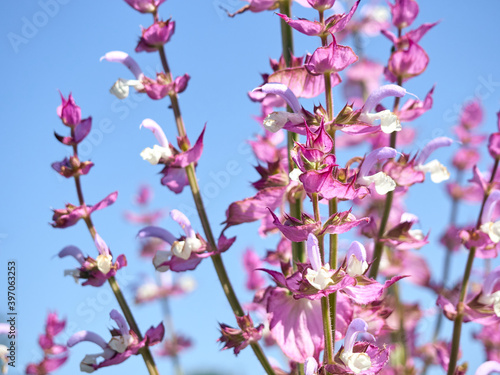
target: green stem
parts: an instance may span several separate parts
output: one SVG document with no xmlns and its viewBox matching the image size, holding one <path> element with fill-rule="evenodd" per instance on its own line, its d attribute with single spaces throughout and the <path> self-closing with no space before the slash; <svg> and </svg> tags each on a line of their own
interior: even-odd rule
<svg viewBox="0 0 500 375">
<path fill-rule="evenodd" d="M 327 113 L 327 123 L 332 123 L 334 120 L 334 106 L 331 79 L 331 73 L 329 72 L 324 73 L 325 97 Z M 330 324 L 332 335 L 332 351 L 335 351 L 336 314 L 337 298 L 337 292 L 328 295 L 329 312 L 330 320 Z M 329 234 L 329 261 L 331 269 L 335 270 L 337 267 L 338 259 L 338 234 Z M 329 217 L 335 214 L 338 210 L 336 197 L 328 202 L 329 210 Z M 336 155 L 335 138 L 335 131 L 334 129 L 329 132 L 333 142 L 333 147 L 330 154 Z M 319 22 L 324 25 L 324 12 L 319 10 Z M 321 36 L 322 47 L 327 45 L 327 36 Z"/>
<path fill-rule="evenodd" d="M 217 244 L 215 240 L 203 202 L 193 162 L 185 168 L 192 194 L 207 241 L 211 249 L 218 249 Z M 217 253 L 211 256 L 212 261 L 225 295 L 233 311 L 236 316 L 244 316 L 244 312 L 233 288 L 224 265 L 221 255 Z M 177 93 L 170 94 L 171 104 L 179 136 L 184 137 L 186 133 L 179 105 Z M 250 345 L 261 364 L 268 375 L 275 375 L 274 371 L 258 342 L 252 342 Z M 168 84 L 172 82 L 172 77 L 163 45 L 159 50 L 160 57 L 166 78 Z"/>
<path fill-rule="evenodd" d="M 179 357 L 177 350 L 178 343 L 178 339 L 176 334 L 171 312 L 169 301 L 169 297 L 166 296 L 160 299 L 161 306 L 164 318 L 165 328 L 167 335 L 171 337 L 174 350 L 172 354 L 172 360 L 174 368 L 176 375 L 183 375 L 183 372 Z M 157 276 L 157 283 L 161 288 L 161 280 Z"/>
<path fill-rule="evenodd" d="M 321 299 L 322 315 L 323 325 L 324 329 L 325 343 L 324 364 L 332 364 L 334 360 L 333 338 L 331 326 L 330 312 L 329 301 L 328 297 L 324 297 Z"/>
<path fill-rule="evenodd" d="M 333 363 L 334 353 L 334 340 L 331 338 L 334 337 L 334 332 L 332 332 L 331 320 L 330 301 L 329 297 L 323 297 L 321 300 L 323 325 L 325 344 L 325 355 L 324 360 L 325 364 Z M 312 201 L 315 221 L 320 223 L 320 215 L 318 197 L 318 193 L 312 193 Z M 318 236 L 318 242 L 321 259 L 321 263 L 324 264 L 325 263 L 324 256 L 324 236 Z"/>
<path fill-rule="evenodd" d="M 383 250 L 384 243 L 380 241 L 384 235 L 390 212 L 392 206 L 393 196 L 393 191 L 387 192 L 387 194 L 384 206 L 384 210 L 378 233 L 377 239 L 374 251 L 373 262 L 370 269 L 369 276 L 371 278 L 376 279 L 378 272 Z"/>
<path fill-rule="evenodd" d="M 384 245 L 381 241 L 385 233 L 386 228 L 392 206 L 394 191 L 387 192 L 386 199 L 384 205 L 384 209 L 382 218 L 379 229 L 378 234 L 375 245 L 373 261 L 369 274 L 370 277 L 376 279 L 378 272 L 383 251 Z M 390 136 L 390 147 L 395 149 L 397 141 L 397 133 L 393 132 Z M 398 110 L 400 102 L 400 98 L 396 96 L 393 107 L 393 111 L 395 114 Z M 398 76 L 398 85 L 402 86 L 402 78 Z"/>
<path fill-rule="evenodd" d="M 447 247 L 446 249 L 444 262 L 443 269 L 442 288 L 445 288 L 446 284 L 448 280 L 451 263 L 452 250 Z M 458 210 L 460 201 L 454 198 L 452 201 L 452 204 L 450 216 L 450 226 L 454 226 L 456 224 L 458 215 Z M 433 336 L 433 343 L 437 340 L 442 323 L 444 315 L 440 313 L 437 319 L 435 328 Z M 457 170 L 457 176 L 455 182 L 456 183 L 460 184 L 463 174 L 463 170 Z"/>
<path fill-rule="evenodd" d="M 293 33 L 292 29 L 282 18 L 280 21 L 282 48 L 282 53 L 286 66 L 287 67 L 291 67 L 292 57 L 294 48 L 293 45 Z M 292 242 L 292 249 L 293 267 L 295 271 L 297 262 L 302 263 L 306 261 L 306 255 L 304 242 Z M 287 142 L 289 165 L 289 173 L 294 169 L 294 163 L 291 157 L 291 151 L 294 147 L 295 143 L 299 141 L 299 136 L 295 133 L 287 131 Z M 289 202 L 290 215 L 300 220 L 301 219 L 302 205 L 302 197 L 292 197 Z M 280 13 L 291 17 L 291 0 L 280 0 Z M 291 112 L 290 108 L 286 109 Z"/>
<path fill-rule="evenodd" d="M 293 32 L 291 28 L 282 18 L 280 22 L 281 26 L 281 31 L 282 49 L 283 57 L 285 61 L 287 67 L 291 67 L 291 58 L 293 54 L 294 49 L 293 44 Z M 280 0 L 280 13 L 291 17 L 291 0 Z"/>
<path fill-rule="evenodd" d="M 139 340 L 142 341 L 143 337 L 132 313 L 115 278 L 111 277 L 108 282 L 117 300 L 126 320 L 130 327 L 136 334 Z M 146 346 L 139 350 L 147 367 L 149 374 L 154 375 L 159 375 L 159 373 L 151 353 L 148 346 Z M 80 176 L 74 176 L 75 185 L 80 205 L 86 207 L 86 205 L 83 194 L 83 190 L 81 185 Z M 88 214 L 83 218 L 92 237 L 95 241 L 95 238 L 97 233 L 90 216 Z M 75 156 L 78 157 L 78 145 L 73 145 L 73 151 Z M 74 137 L 74 130 L 72 127 L 71 132 L 72 137 Z"/>
<path fill-rule="evenodd" d="M 476 247 L 472 247 L 469 252 L 462 282 L 459 300 L 457 304 L 457 312 L 454 323 L 453 334 L 451 348 L 450 358 L 447 375 L 454 375 L 456 367 L 460 345 L 461 331 L 464 314 L 465 302 L 465 298 L 467 294 L 468 284 L 474 261 L 476 251 Z M 476 231 L 481 227 L 481 219 L 486 201 L 490 193 L 490 190 L 498 168 L 499 160 L 496 158 L 488 186 L 485 192 L 476 225 Z"/>
</svg>

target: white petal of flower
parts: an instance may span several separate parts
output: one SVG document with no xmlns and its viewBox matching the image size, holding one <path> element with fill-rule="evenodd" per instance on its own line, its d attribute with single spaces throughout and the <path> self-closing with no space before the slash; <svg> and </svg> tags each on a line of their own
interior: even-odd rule
<svg viewBox="0 0 500 375">
<path fill-rule="evenodd" d="M 92 373 L 96 370 L 91 366 L 97 364 L 97 357 L 101 356 L 99 355 L 86 355 L 80 364 L 80 370 L 83 372 L 88 373 Z"/>
<path fill-rule="evenodd" d="M 349 276 L 355 277 L 361 275 L 366 271 L 368 267 L 368 263 L 365 261 L 360 260 L 353 254 L 348 261 L 346 271 Z"/>
<path fill-rule="evenodd" d="M 77 284 L 79 282 L 80 272 L 78 269 L 71 269 L 69 270 L 64 270 L 64 276 L 72 276 Z"/>
<path fill-rule="evenodd" d="M 495 311 L 496 316 L 500 317 L 500 291 L 497 291 L 489 295 L 481 295 L 477 301 L 485 305 L 493 305 L 494 313 Z"/>
<path fill-rule="evenodd" d="M 299 178 L 302 173 L 303 173 L 300 169 L 296 168 L 294 168 L 289 174 L 290 180 L 297 182 L 300 182 Z"/>
<path fill-rule="evenodd" d="M 131 335 L 127 334 L 119 336 L 113 336 L 111 340 L 109 341 L 108 346 L 112 349 L 119 353 L 121 353 L 125 352 L 128 347 L 133 341 L 133 339 Z"/>
<path fill-rule="evenodd" d="M 374 124 L 376 120 L 380 120 L 381 129 L 384 133 L 388 134 L 392 133 L 396 131 L 401 131 L 402 129 L 399 118 L 393 113 L 389 110 L 386 110 L 372 114 L 368 113 L 361 113 L 360 120 L 367 123 Z"/>
<path fill-rule="evenodd" d="M 176 256 L 185 260 L 189 259 L 192 250 L 191 247 L 187 246 L 185 241 L 175 241 L 172 245 L 171 250 L 174 256 Z"/>
<path fill-rule="evenodd" d="M 140 155 L 143 159 L 147 161 L 151 164 L 156 166 L 159 162 L 161 158 L 168 158 L 173 155 L 172 154 L 171 149 L 168 147 L 162 147 L 158 145 L 154 145 L 153 148 L 149 148 L 149 147 L 143 150 Z"/>
<path fill-rule="evenodd" d="M 141 285 L 137 290 L 137 296 L 142 299 L 147 299 L 155 297 L 157 293 L 159 288 L 156 284 L 152 283 L 148 283 Z"/>
<path fill-rule="evenodd" d="M 356 374 L 360 373 L 371 368 L 372 363 L 370 357 L 365 353 L 358 353 L 342 352 L 341 356 L 341 360 Z"/>
<path fill-rule="evenodd" d="M 494 301 L 493 305 L 494 311 L 497 317 L 500 317 L 500 296 L 497 296 Z"/>
<path fill-rule="evenodd" d="M 171 255 L 171 251 L 158 250 L 155 255 L 153 259 L 153 264 L 156 270 L 160 272 L 166 272 L 169 268 L 170 267 L 165 265 L 161 266 L 161 265 L 170 259 Z"/>
<path fill-rule="evenodd" d="M 500 221 L 498 221 L 494 223 L 492 222 L 488 222 L 481 225 L 480 230 L 485 233 L 488 234 L 492 242 L 496 243 L 500 242 Z"/>
<path fill-rule="evenodd" d="M 387 134 L 390 134 L 394 132 L 401 131 L 402 129 L 399 118 L 393 113 L 388 110 L 384 110 L 384 111 L 378 113 L 380 116 L 381 123 L 380 123 L 382 131 Z"/>
<path fill-rule="evenodd" d="M 141 90 L 145 88 L 144 87 L 141 82 L 142 81 L 136 80 L 127 80 L 120 78 L 119 78 L 110 89 L 110 93 L 114 95 L 119 99 L 125 99 L 129 94 L 129 87 L 131 86 L 137 89 L 137 90 Z"/>
<path fill-rule="evenodd" d="M 287 122 L 298 123 L 303 122 L 303 117 L 297 113 L 293 113 L 282 111 L 272 112 L 263 120 L 263 124 L 266 129 L 274 133 L 278 131 L 284 127 Z"/>
<path fill-rule="evenodd" d="M 178 283 L 180 287 L 184 292 L 188 293 L 192 291 L 196 288 L 197 284 L 195 279 L 189 276 L 182 276 L 178 278 Z"/>
<path fill-rule="evenodd" d="M 185 239 L 186 245 L 187 246 L 188 246 L 190 250 L 190 252 L 199 250 L 202 246 L 202 243 L 198 238 L 194 237 L 189 237 Z"/>
<path fill-rule="evenodd" d="M 373 183 L 375 185 L 375 189 L 378 194 L 383 195 L 387 194 L 389 191 L 393 191 L 395 189 L 396 185 L 395 181 L 389 176 L 383 172 L 379 172 L 371 176 L 366 176 L 358 177 L 357 182 L 362 185 L 369 186 Z"/>
<path fill-rule="evenodd" d="M 98 270 L 102 272 L 103 274 L 107 274 L 110 270 L 112 266 L 112 256 L 108 254 L 107 255 L 101 254 L 96 258 L 97 266 Z"/>
<path fill-rule="evenodd" d="M 324 290 L 330 285 L 334 283 L 331 277 L 331 273 L 329 264 L 324 265 L 318 272 L 312 269 L 307 270 L 306 278 L 313 287 L 319 290 Z"/>
<path fill-rule="evenodd" d="M 419 165 L 415 166 L 415 170 L 427 173 L 428 171 L 431 175 L 431 180 L 435 183 L 439 183 L 446 180 L 450 179 L 450 174 L 445 166 L 440 163 L 437 159 L 435 159 L 423 165 Z"/>
<path fill-rule="evenodd" d="M 417 229 L 412 229 L 408 231 L 409 235 L 413 237 L 418 240 L 423 240 L 425 237 L 422 231 L 423 230 Z"/>
</svg>

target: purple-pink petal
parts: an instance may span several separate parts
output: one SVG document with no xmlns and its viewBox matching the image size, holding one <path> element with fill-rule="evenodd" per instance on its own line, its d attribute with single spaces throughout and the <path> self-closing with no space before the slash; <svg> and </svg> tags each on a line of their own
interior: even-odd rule
<svg viewBox="0 0 500 375">
<path fill-rule="evenodd" d="M 268 208 L 273 211 L 282 204 L 283 198 L 287 187 L 269 187 L 261 190 L 254 196 L 240 201 L 234 202 L 229 206 L 226 212 L 226 228 L 243 223 L 252 222 L 260 219 L 268 215 Z"/>
<path fill-rule="evenodd" d="M 308 234 L 307 243 L 307 251 L 309 262 L 310 262 L 312 267 L 315 271 L 319 271 L 321 269 L 322 265 L 319 247 L 318 240 L 314 234 L 310 233 Z"/>
<path fill-rule="evenodd" d="M 75 246 L 71 246 L 64 247 L 58 254 L 59 258 L 62 258 L 67 256 L 71 256 L 75 258 L 79 263 L 82 266 L 85 261 L 85 257 L 80 249 Z"/>
<path fill-rule="evenodd" d="M 108 255 L 110 254 L 109 247 L 98 233 L 96 233 L 94 241 L 95 245 L 98 250 L 100 254 L 104 255 Z"/>
<path fill-rule="evenodd" d="M 77 344 L 81 342 L 87 341 L 88 342 L 92 342 L 98 345 L 103 349 L 105 349 L 108 347 L 107 343 L 102 337 L 95 333 L 90 331 L 79 331 L 71 336 L 68 341 L 67 343 L 68 347 L 72 347 Z"/>
<path fill-rule="evenodd" d="M 170 168 L 171 167 L 166 167 L 162 172 L 164 175 L 161 180 L 161 183 L 166 186 L 172 191 L 177 194 L 181 193 L 183 191 L 184 187 L 189 185 L 189 183 L 186 172 L 183 168 L 174 167 Z"/>
<path fill-rule="evenodd" d="M 345 336 L 344 347 L 344 351 L 349 352 L 353 352 L 354 344 L 356 340 L 359 333 L 368 333 L 368 324 L 364 320 L 359 318 L 355 318 L 350 324 L 348 328 Z"/>
<path fill-rule="evenodd" d="M 301 106 L 297 98 L 291 90 L 284 84 L 280 83 L 275 83 L 271 82 L 265 84 L 260 88 L 264 93 L 277 95 L 283 98 L 287 103 L 293 111 L 293 112 L 298 113 L 301 111 Z"/>
<path fill-rule="evenodd" d="M 158 238 L 172 245 L 177 239 L 175 236 L 168 231 L 162 228 L 154 226 L 148 226 L 139 231 L 139 232 L 136 237 L 143 238 L 147 238 L 151 237 Z"/>
<path fill-rule="evenodd" d="M 350 258 L 353 254 L 358 260 L 362 261 L 366 261 L 366 252 L 365 248 L 361 243 L 357 241 L 353 241 L 348 249 L 346 257 L 348 262 Z"/>
<path fill-rule="evenodd" d="M 92 119 L 93 118 L 89 117 L 88 118 L 83 120 L 75 126 L 74 143 L 79 143 L 90 133 L 92 124 Z"/>
<path fill-rule="evenodd" d="M 160 125 L 153 120 L 148 118 L 144 119 L 140 126 L 140 128 L 144 127 L 150 130 L 154 135 L 158 141 L 160 146 L 167 148 L 169 148 L 169 143 L 167 138 Z"/>
<path fill-rule="evenodd" d="M 147 330 L 145 334 L 145 338 L 147 339 L 147 345 L 149 346 L 153 346 L 161 342 L 163 339 L 165 332 L 165 328 L 163 322 L 156 327 L 151 327 Z"/>
<path fill-rule="evenodd" d="M 205 125 L 194 146 L 185 152 L 179 154 L 175 156 L 175 160 L 172 164 L 172 166 L 183 168 L 187 167 L 189 164 L 194 163 L 198 161 L 202 154 L 203 148 L 203 139 L 206 128 L 206 125 Z"/>
<path fill-rule="evenodd" d="M 480 365 L 477 369 L 475 373 L 475 375 L 489 375 L 494 372 L 496 372 L 500 373 L 500 363 L 496 361 L 487 361 Z"/>
<path fill-rule="evenodd" d="M 324 77 L 310 74 L 305 67 L 301 66 L 299 67 L 289 68 L 277 71 L 268 77 L 268 82 L 275 82 L 284 84 L 299 98 L 313 98 L 323 93 L 325 89 L 324 82 Z M 331 86 L 333 87 L 337 85 L 341 82 L 340 76 L 336 73 L 331 75 Z"/>
<path fill-rule="evenodd" d="M 417 165 L 418 164 L 424 164 L 430 155 L 437 149 L 442 147 L 446 147 L 450 146 L 453 142 L 454 141 L 450 138 L 446 137 L 439 137 L 432 140 L 425 145 L 422 149 L 419 155 L 416 160 Z"/>
<path fill-rule="evenodd" d="M 196 237 L 196 234 L 192 227 L 190 222 L 188 218 L 183 213 L 176 209 L 174 209 L 170 211 L 170 217 L 179 224 L 184 231 L 187 237 L 191 237 L 192 238 Z"/>
<path fill-rule="evenodd" d="M 305 299 L 295 300 L 286 290 L 277 288 L 271 294 L 268 300 L 267 311 L 271 314 L 270 323 L 270 329 L 272 336 L 288 358 L 297 362 L 302 363 L 309 357 L 318 358 L 320 353 L 324 346 L 323 329 L 321 314 L 321 302 Z"/>
<path fill-rule="evenodd" d="M 282 233 L 286 238 L 293 242 L 299 242 L 306 241 L 309 234 L 319 229 L 319 223 L 304 224 L 300 223 L 297 219 L 288 216 L 285 224 L 282 224 L 277 216 L 270 210 L 269 210 L 273 218 L 273 223 Z"/>
<path fill-rule="evenodd" d="M 367 99 L 363 108 L 363 111 L 367 113 L 374 109 L 382 100 L 388 97 L 402 97 L 406 94 L 406 90 L 402 87 L 394 84 L 389 84 L 380 87 L 380 88 L 372 92 Z"/>
<path fill-rule="evenodd" d="M 361 177 L 367 176 L 375 164 L 382 160 L 388 159 L 395 158 L 398 152 L 393 148 L 389 147 L 383 147 L 372 151 L 366 155 L 360 168 L 359 175 Z"/>
<path fill-rule="evenodd" d="M 110 194 L 102 200 L 96 204 L 90 207 L 89 208 L 89 214 L 93 213 L 95 211 L 103 209 L 111 205 L 116 201 L 118 195 L 117 191 Z"/>
<path fill-rule="evenodd" d="M 112 309 L 110 313 L 110 318 L 114 320 L 118 326 L 119 329 L 122 335 L 128 334 L 129 332 L 129 328 L 127 323 L 124 317 L 115 309 Z"/>
<path fill-rule="evenodd" d="M 100 60 L 102 61 L 103 59 L 107 61 L 112 62 L 120 63 L 124 65 L 132 72 L 136 79 L 140 80 L 145 76 L 136 61 L 126 53 L 121 51 L 112 51 L 105 54 Z"/>
</svg>

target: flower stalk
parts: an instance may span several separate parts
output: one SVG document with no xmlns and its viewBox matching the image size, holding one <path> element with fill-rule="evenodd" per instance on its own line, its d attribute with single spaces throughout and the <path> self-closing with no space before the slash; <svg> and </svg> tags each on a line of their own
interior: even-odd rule
<svg viewBox="0 0 500 375">
<path fill-rule="evenodd" d="M 460 346 L 461 330 L 464 317 L 465 299 L 467 293 L 468 285 L 476 252 L 476 247 L 471 247 L 468 257 L 461 286 L 459 300 L 457 304 L 457 312 L 454 323 L 450 357 L 447 375 L 454 375 L 457 363 Z M 476 229 L 481 228 L 481 220 L 486 202 L 491 191 L 492 182 L 494 181 L 500 160 L 496 158 L 487 189 L 485 191 L 476 225 Z"/>
<path fill-rule="evenodd" d="M 119 285 L 114 276 L 108 279 L 108 282 L 127 321 L 130 327 L 137 335 L 139 341 L 143 341 L 143 337 L 130 308 L 121 290 Z M 140 351 L 150 375 L 159 375 L 159 372 L 156 366 L 154 359 L 148 346 L 144 346 Z M 74 175 L 75 185 L 80 205 L 86 207 L 81 184 L 80 177 Z M 89 214 L 83 218 L 85 222 L 92 238 L 95 240 L 96 234 L 96 230 Z M 78 147 L 75 143 L 73 146 L 74 157 L 78 156 Z M 74 137 L 74 130 L 72 127 L 71 132 L 71 136 Z"/>
<path fill-rule="evenodd" d="M 282 53 L 286 66 L 287 67 L 291 67 L 292 55 L 294 50 L 293 35 L 292 28 L 282 19 L 280 19 L 282 47 Z M 292 242 L 292 248 L 293 266 L 296 270 L 296 262 L 305 262 L 305 247 L 303 242 Z M 287 143 L 289 166 L 289 173 L 294 169 L 294 164 L 290 152 L 299 140 L 298 134 L 287 130 Z M 302 209 L 302 199 L 299 197 L 294 200 L 290 199 L 289 203 L 290 215 L 300 220 Z M 282 0 L 280 3 L 280 13 L 291 17 L 291 0 Z M 291 108 L 287 107 L 288 112 L 292 112 Z"/>
<path fill-rule="evenodd" d="M 206 237 L 209 244 L 213 249 L 217 249 L 217 244 L 214 237 L 202 198 L 194 166 L 193 164 L 189 164 L 185 169 L 193 197 L 202 226 Z M 212 261 L 225 295 L 235 315 L 239 317 L 244 316 L 244 312 L 229 279 L 227 272 L 220 254 L 215 254 L 211 256 Z M 175 92 L 170 94 L 171 103 L 179 136 L 182 137 L 186 135 L 183 119 L 181 113 L 177 95 Z M 260 345 L 256 342 L 249 343 L 259 361 L 268 375 L 274 375 L 274 371 L 271 366 Z M 168 83 L 172 83 L 172 77 L 163 45 L 159 50 L 160 57 L 166 78 Z"/>
</svg>

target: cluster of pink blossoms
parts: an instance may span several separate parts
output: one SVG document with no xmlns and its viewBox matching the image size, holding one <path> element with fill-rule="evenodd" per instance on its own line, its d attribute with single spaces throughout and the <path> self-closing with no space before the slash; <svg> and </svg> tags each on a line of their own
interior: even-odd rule
<svg viewBox="0 0 500 375">
<path fill-rule="evenodd" d="M 185 130 L 178 95 L 188 88 L 189 74 L 173 78 L 164 49 L 175 33 L 175 21 L 159 19 L 159 6 L 166 0 L 125 0 L 137 12 L 153 15 L 153 25 L 143 28 L 135 52 L 158 53 L 163 69 L 155 78 L 146 77 L 137 62 L 125 51 L 107 52 L 101 60 L 123 64 L 134 78 L 117 80 L 109 91 L 121 100 L 130 95 L 130 87 L 156 101 L 169 98 L 177 129 L 177 147 L 170 143 L 161 125 L 147 117 L 140 125 L 153 133 L 157 141 L 139 155 L 153 166 L 161 165 L 161 184 L 176 195 L 191 190 L 204 233 L 199 233 L 184 213 L 174 208 L 168 214 L 175 223 L 168 230 L 156 225 L 164 211 L 144 212 L 151 197 L 150 189 L 142 188 L 135 202 L 144 210 L 140 213 L 126 212 L 128 221 L 146 226 L 138 232 L 142 256 L 151 259 L 154 269 L 164 275 L 136 287 L 135 302 L 161 301 L 190 291 L 193 286 L 172 277 L 172 272 L 194 271 L 205 258 L 211 258 L 223 290 L 234 313 L 236 324 L 219 323 L 221 349 L 232 349 L 236 355 L 250 346 L 267 375 L 384 374 L 424 374 L 430 366 L 439 365 L 450 375 L 466 374 L 467 362 L 458 363 L 462 323 L 474 322 L 483 326 L 474 336 L 484 345 L 487 361 L 477 369 L 476 375 L 484 375 L 500 370 L 500 268 L 485 271 L 477 280 L 470 280 L 474 258 L 496 259 L 500 240 L 500 195 L 497 172 L 500 156 L 500 131 L 489 136 L 488 151 L 494 162 L 492 171 L 481 172 L 478 166 L 485 135 L 475 133 L 484 116 L 478 101 L 466 104 L 453 134 L 433 139 L 419 149 L 408 152 L 417 134 L 408 124 L 432 109 L 434 86 L 425 94 L 408 92 L 403 85 L 425 72 L 430 60 L 420 41 L 438 22 L 412 27 L 420 10 L 416 0 L 397 0 L 387 8 L 355 2 L 350 9 L 338 11 L 336 0 L 295 0 L 317 15 L 317 20 L 291 17 L 291 0 L 250 0 L 230 17 L 246 12 L 279 11 L 276 18 L 282 25 L 283 55 L 270 61 L 272 72 L 262 75 L 263 83 L 248 93 L 249 99 L 260 104 L 261 114 L 257 118 L 263 132 L 249 142 L 257 160 L 258 180 L 252 183 L 256 193 L 229 205 L 220 235 L 214 236 L 195 175 L 203 153 L 205 128 L 193 143 Z M 81 111 L 70 94 L 56 111 L 71 134 L 55 138 L 72 149 L 72 155 L 51 165 L 61 176 L 74 179 L 80 203 L 54 210 L 52 227 L 65 228 L 84 220 L 99 254 L 94 258 L 71 245 L 58 252 L 60 258 L 73 257 L 80 266 L 64 273 L 95 287 L 109 283 L 124 315 L 113 309 L 109 315 L 118 327 L 110 330 L 110 340 L 86 330 L 74 334 L 65 346 L 55 345 L 52 338 L 65 327 L 52 315 L 40 344 L 46 354 L 41 364 L 28 366 L 28 374 L 47 374 L 65 363 L 68 348 L 87 340 L 101 347 L 98 353 L 85 355 L 79 369 L 89 373 L 107 366 L 120 364 L 133 355 L 142 355 L 149 374 L 159 374 L 149 347 L 162 343 L 158 355 L 171 357 L 179 367 L 178 354 L 192 344 L 190 340 L 172 331 L 166 335 L 163 322 L 142 335 L 114 276 L 128 263 L 124 254 L 115 258 L 93 225 L 91 214 L 116 202 L 116 191 L 92 207 L 84 202 L 81 177 L 88 174 L 94 163 L 78 159 L 78 146 L 91 130 L 92 118 L 81 119 Z M 417 215 L 408 211 L 404 203 L 411 188 L 429 178 L 434 184 L 449 180 L 452 175 L 440 161 L 430 157 L 437 149 L 459 145 L 452 161 L 456 174 L 446 188 L 453 202 L 450 224 L 440 240 L 447 250 L 443 278 L 432 280 L 428 263 L 417 251 L 431 242 Z M 248 289 L 254 293 L 253 300 L 241 306 L 230 282 L 221 256 L 233 246 L 237 238 L 225 235 L 239 225 L 259 221 L 258 235 L 275 239 L 275 247 L 260 255 L 258 251 L 248 250 L 243 257 Z M 402 301 L 401 290 L 407 282 L 436 294 L 439 311 L 432 340 L 423 336 L 417 327 L 426 314 L 419 304 Z M 381 33 L 392 43 L 385 65 L 368 59 L 362 50 L 340 44 Z M 450 258 L 463 245 L 468 251 L 468 259 L 462 280 L 451 289 L 447 289 Z M 317 39 L 322 45 L 306 56 L 293 56 L 292 30 Z M 457 206 L 464 200 L 481 203 L 479 216 L 472 224 L 458 225 Z M 272 363 L 261 346 L 278 346 L 288 363 Z M 332 90 L 342 84 L 347 103 L 335 113 Z M 441 318 L 453 320 L 454 332 L 441 339 Z M 324 93 L 324 102 L 306 110 L 299 100 L 315 98 Z M 344 149 L 353 146 L 364 147 L 364 152 L 345 161 Z M 463 185 L 462 176 L 472 170 L 468 185 Z M 345 72 L 345 83 L 338 72 Z"/>
</svg>

